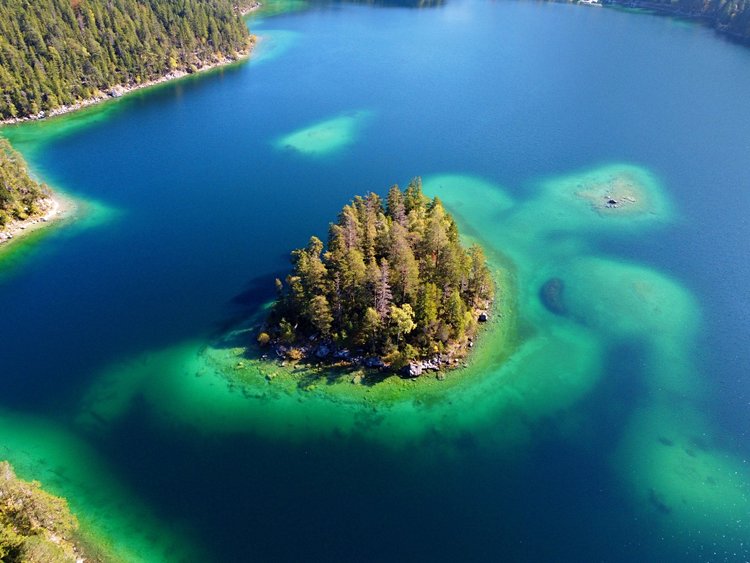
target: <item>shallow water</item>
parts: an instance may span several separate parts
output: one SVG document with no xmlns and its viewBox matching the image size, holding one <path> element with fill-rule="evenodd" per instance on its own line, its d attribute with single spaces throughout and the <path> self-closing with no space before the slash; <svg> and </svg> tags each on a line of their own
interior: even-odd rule
<svg viewBox="0 0 750 563">
<path fill-rule="evenodd" d="M 750 200 L 746 177 L 750 112 L 742 98 L 750 88 L 750 51 L 717 39 L 710 31 L 661 18 L 567 5 L 458 2 L 423 10 L 330 5 L 259 21 L 250 27 L 264 37 L 252 62 L 160 87 L 49 122 L 3 129 L 43 179 L 90 204 L 82 220 L 0 258 L 0 450 L 25 478 L 37 478 L 68 499 L 85 524 L 122 560 L 364 559 L 473 560 L 746 560 L 750 554 L 748 336 L 747 249 Z M 328 221 L 352 195 L 406 181 L 423 175 L 427 193 L 438 195 L 516 284 L 512 314 L 495 321 L 475 355 L 473 366 L 443 396 L 403 387 L 369 401 L 269 384 L 228 387 L 223 372 L 234 368 L 231 351 L 206 348 L 236 320 L 254 312 L 273 294 L 273 279 L 287 268 L 287 252 L 314 233 L 324 235 Z M 642 189 L 638 211 L 618 214 L 595 208 L 578 192 L 614 177 L 628 177 Z M 538 290 L 550 277 L 563 280 L 567 316 L 555 315 L 542 305 Z M 502 322 L 513 322 L 514 346 L 501 347 Z"/>
</svg>

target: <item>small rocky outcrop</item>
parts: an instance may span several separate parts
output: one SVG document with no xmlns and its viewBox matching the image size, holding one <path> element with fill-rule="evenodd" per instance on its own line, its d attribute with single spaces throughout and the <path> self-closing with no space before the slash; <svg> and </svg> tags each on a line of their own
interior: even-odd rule
<svg viewBox="0 0 750 563">
<path fill-rule="evenodd" d="M 385 364 L 381 358 L 376 356 L 366 357 L 363 363 L 365 367 L 373 369 L 380 369 L 385 367 Z"/>
<path fill-rule="evenodd" d="M 344 348 L 338 350 L 336 350 L 333 355 L 335 359 L 345 360 L 349 360 L 351 358 L 351 354 L 348 349 Z"/>
<path fill-rule="evenodd" d="M 416 363 L 412 362 L 403 367 L 399 372 L 402 377 L 411 378 L 419 377 L 423 373 L 423 369 L 421 363 Z"/>
</svg>

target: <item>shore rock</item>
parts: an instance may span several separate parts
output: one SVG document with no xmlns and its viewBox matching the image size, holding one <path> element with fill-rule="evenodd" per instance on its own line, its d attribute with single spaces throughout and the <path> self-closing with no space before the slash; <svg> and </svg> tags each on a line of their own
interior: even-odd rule
<svg viewBox="0 0 750 563">
<path fill-rule="evenodd" d="M 351 355 L 351 354 L 348 349 L 344 348 L 343 349 L 337 350 L 334 354 L 334 358 L 338 359 L 342 359 L 346 360 L 350 359 Z"/>
<path fill-rule="evenodd" d="M 419 377 L 423 373 L 423 369 L 421 363 L 410 363 L 403 367 L 399 372 L 401 376 L 411 378 Z"/>
<path fill-rule="evenodd" d="M 364 363 L 365 367 L 371 368 L 375 368 L 379 369 L 385 367 L 385 365 L 382 359 L 376 356 L 365 358 Z"/>
</svg>

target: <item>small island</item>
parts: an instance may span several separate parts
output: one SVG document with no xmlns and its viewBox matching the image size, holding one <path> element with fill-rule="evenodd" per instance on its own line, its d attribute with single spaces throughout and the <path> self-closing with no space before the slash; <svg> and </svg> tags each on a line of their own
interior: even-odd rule
<svg viewBox="0 0 750 563">
<path fill-rule="evenodd" d="M 342 209 L 336 222 L 330 225 L 327 247 L 314 235 L 306 247 L 292 251 L 293 272 L 283 281 L 276 279 L 277 298 L 257 338 L 259 346 L 272 348 L 276 356 L 292 362 L 304 360 L 341 365 L 354 365 L 416 377 L 427 371 L 437 371 L 461 365 L 473 344 L 480 323 L 487 321 L 495 289 L 482 248 L 476 244 L 464 247 L 455 221 L 437 197 L 430 199 L 423 194 L 421 179 L 417 177 L 403 190 L 393 185 L 385 202 L 374 193 L 356 197 Z"/>
</svg>

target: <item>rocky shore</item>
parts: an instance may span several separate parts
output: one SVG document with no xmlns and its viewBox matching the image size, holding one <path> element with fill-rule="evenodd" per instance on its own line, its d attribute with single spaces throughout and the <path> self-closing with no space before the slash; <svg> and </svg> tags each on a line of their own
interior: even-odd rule
<svg viewBox="0 0 750 563">
<path fill-rule="evenodd" d="M 241 16 L 245 16 L 261 8 L 262 4 L 256 0 L 251 0 L 250 2 L 238 4 L 235 5 L 235 8 Z"/>
<path fill-rule="evenodd" d="M 389 365 L 380 356 L 368 354 L 362 349 L 350 350 L 344 347 L 339 347 L 329 340 L 320 340 L 316 337 L 310 337 L 306 343 L 284 344 L 275 340 L 260 344 L 269 350 L 261 355 L 261 360 L 278 362 L 283 368 L 289 364 L 302 363 L 354 369 L 360 368 L 387 373 L 395 373 L 405 378 L 415 378 L 430 372 L 437 372 L 438 379 L 444 379 L 444 371 L 467 366 L 465 360 L 474 344 L 473 336 L 462 343 L 455 343 L 450 349 L 428 358 L 416 359 L 402 366 Z M 477 317 L 478 323 L 486 323 L 489 319 L 488 314 L 482 311 Z"/>
<path fill-rule="evenodd" d="M 63 197 L 58 194 L 55 194 L 40 201 L 39 204 L 41 211 L 40 213 L 23 221 L 17 220 L 8 224 L 4 229 L 0 230 L 0 251 L 14 241 L 17 241 L 25 235 L 66 217 L 70 215 L 75 208 L 74 203 L 70 200 Z"/>
</svg>

